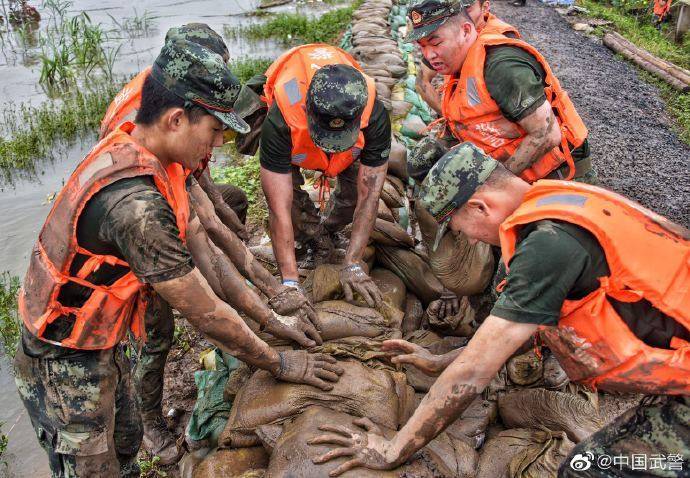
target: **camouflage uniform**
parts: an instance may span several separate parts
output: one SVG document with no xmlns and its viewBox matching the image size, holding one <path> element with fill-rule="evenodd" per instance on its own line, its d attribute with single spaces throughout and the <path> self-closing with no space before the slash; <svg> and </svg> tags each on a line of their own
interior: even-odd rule
<svg viewBox="0 0 690 478">
<path fill-rule="evenodd" d="M 647 405 L 645 403 L 625 413 L 613 422 L 581 442 L 576 446 L 562 464 L 558 474 L 559 478 L 601 478 L 638 476 L 653 477 L 690 477 L 690 397 L 670 397 L 661 404 Z M 576 472 L 570 464 L 577 455 L 587 456 L 588 451 L 592 456 L 590 469 Z M 599 464 L 605 454 L 612 458 L 618 456 L 628 457 L 629 463 L 602 468 Z M 645 456 L 646 466 L 642 469 L 633 467 L 632 455 Z M 665 459 L 662 466 L 651 468 L 649 458 L 662 455 Z M 670 470 L 668 456 L 677 455 L 678 461 Z"/>
<path fill-rule="evenodd" d="M 41 445 L 47 451 L 52 477 L 138 477 L 140 472 L 136 457 L 141 443 L 143 430 L 130 373 L 130 365 L 122 346 L 96 352 L 88 351 L 59 358 L 33 358 L 26 355 L 21 344 L 17 351 L 14 364 L 16 385 Z"/>
</svg>

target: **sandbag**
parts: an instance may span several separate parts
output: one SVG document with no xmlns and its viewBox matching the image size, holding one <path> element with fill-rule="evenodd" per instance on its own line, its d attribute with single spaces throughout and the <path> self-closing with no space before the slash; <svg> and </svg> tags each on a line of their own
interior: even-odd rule
<svg viewBox="0 0 690 478">
<path fill-rule="evenodd" d="M 405 314 L 402 322 L 401 330 L 404 335 L 415 330 L 419 329 L 423 317 L 424 309 L 420 300 L 412 293 L 408 292 L 406 295 L 404 314 Z"/>
<path fill-rule="evenodd" d="M 317 428 L 323 424 L 358 428 L 352 423 L 356 417 L 319 406 L 311 406 L 290 424 L 286 425 L 275 447 L 266 473 L 265 478 L 328 478 L 330 472 L 347 461 L 351 457 L 343 457 L 320 464 L 314 464 L 312 459 L 325 453 L 331 449 L 328 445 L 309 445 L 307 441 L 325 433 Z M 405 464 L 395 470 L 386 471 L 372 470 L 360 467 L 340 475 L 344 478 L 399 478 L 406 477 L 431 478 L 436 476 L 422 460 L 416 460 L 409 464 Z M 395 431 L 385 428 L 384 433 L 390 438 Z"/>
<path fill-rule="evenodd" d="M 387 269 L 381 268 L 376 268 L 371 271 L 370 276 L 381 292 L 384 299 L 392 305 L 400 310 L 404 310 L 404 306 L 406 297 L 406 289 L 402 280 L 396 275 Z"/>
<path fill-rule="evenodd" d="M 404 144 L 394 138 L 391 143 L 391 150 L 388 162 L 388 173 L 395 176 L 404 181 L 408 181 L 407 164 L 407 149 Z M 393 107 L 394 109 L 393 116 L 395 116 L 395 102 L 393 102 Z M 404 103 L 405 105 L 409 105 L 409 103 L 403 102 L 397 102 L 400 103 Z"/>
<path fill-rule="evenodd" d="M 549 354 L 543 361 L 543 383 L 546 388 L 555 389 L 559 389 L 567 385 L 570 381 L 567 374 L 558 361 L 553 355 Z"/>
<path fill-rule="evenodd" d="M 368 417 L 377 424 L 395 429 L 410 417 L 414 404 L 413 388 L 407 386 L 404 373 L 372 369 L 355 361 L 347 360 L 338 362 L 344 371 L 332 390 L 327 392 L 306 384 L 295 384 L 276 381 L 269 372 L 260 370 L 255 373 L 236 397 L 227 425 L 220 438 L 219 443 L 227 447 L 251 446 L 260 443 L 253 430 L 262 425 L 283 423 L 287 419 L 300 414 L 310 406 L 316 404 L 359 417 Z"/>
<path fill-rule="evenodd" d="M 392 180 L 396 177 L 388 175 L 385 181 L 381 193 L 381 199 L 383 199 L 387 206 L 391 208 L 400 208 L 404 206 L 404 186 L 400 187 L 397 183 Z M 402 182 L 399 179 L 398 182 Z"/>
<path fill-rule="evenodd" d="M 586 438 L 601 428 L 605 425 L 599 415 L 597 407 L 583 395 L 536 388 L 530 389 L 516 390 L 499 397 L 498 403 L 500 416 L 506 426 L 512 428 L 533 428 L 544 427 L 555 432 L 565 432 L 570 440 L 576 443 Z"/>
<path fill-rule="evenodd" d="M 270 245 L 254 246 L 249 247 L 249 250 L 258 261 L 268 270 L 273 274 L 276 274 L 278 271 L 277 262 L 274 255 L 272 246 Z"/>
<path fill-rule="evenodd" d="M 388 86 L 382 83 L 376 83 L 375 86 L 377 96 L 377 100 L 378 99 L 382 101 L 385 100 L 389 102 L 390 104 L 391 92 L 391 88 Z"/>
<path fill-rule="evenodd" d="M 263 470 L 268 466 L 269 458 L 267 453 L 263 447 L 258 446 L 256 447 L 234 449 L 221 449 L 214 452 L 209 455 L 198 465 L 193 474 L 193 478 L 241 478 L 245 473 L 255 470 Z"/>
<path fill-rule="evenodd" d="M 522 429 L 511 429 L 498 433 L 496 438 L 488 441 L 483 447 L 479 462 L 477 478 L 536 478 L 555 477 L 561 463 L 570 452 L 574 445 L 563 432 L 552 432 L 548 430 Z"/>
<path fill-rule="evenodd" d="M 408 115 L 401 125 L 401 134 L 413 139 L 421 139 L 423 135 L 426 128 L 426 124 L 424 122 L 419 116 L 412 114 L 408 114 Z"/>
<path fill-rule="evenodd" d="M 431 302 L 440 298 L 442 292 L 444 287 L 434 275 L 427 263 L 413 250 L 394 247 L 376 245 L 376 251 L 377 261 L 382 266 L 392 271 L 402 279 L 408 290 L 416 295 L 422 302 L 426 306 Z"/>
<path fill-rule="evenodd" d="M 443 475 L 460 478 L 474 478 L 479 460 L 479 456 L 470 441 L 467 437 L 454 437 L 446 432 L 442 432 L 421 450 L 422 455 L 428 454 L 434 464 L 436 469 Z"/>
<path fill-rule="evenodd" d="M 440 303 L 432 304 L 427 308 L 424 321 L 430 328 L 443 334 L 448 335 L 462 337 L 471 337 L 479 326 L 475 320 L 476 316 L 476 312 L 468 297 L 459 297 L 459 312 L 452 316 L 439 317 L 437 313 Z"/>
<path fill-rule="evenodd" d="M 377 218 L 370 236 L 374 243 L 389 246 L 406 247 L 410 248 L 414 247 L 414 240 L 398 223 L 386 221 L 380 218 Z"/>
<path fill-rule="evenodd" d="M 442 355 L 466 345 L 466 340 L 456 337 L 441 337 L 429 330 L 417 330 L 405 335 L 404 339 L 410 342 L 421 346 L 425 348 L 435 355 Z M 403 367 L 409 383 L 417 392 L 426 392 L 431 388 L 437 377 L 428 375 L 411 365 L 404 365 Z"/>
<path fill-rule="evenodd" d="M 317 319 L 315 324 L 323 340 L 330 340 L 356 336 L 373 338 L 381 336 L 391 332 L 388 322 L 379 312 L 371 308 L 357 306 L 343 301 L 335 300 L 321 302 L 315 304 Z"/>
<path fill-rule="evenodd" d="M 542 359 L 536 355 L 535 350 L 530 350 L 525 353 L 510 358 L 507 364 L 508 377 L 515 384 L 524 386 L 533 384 L 542 378 L 543 374 L 543 366 Z"/>
<path fill-rule="evenodd" d="M 422 238 L 428 249 L 429 257 L 429 264 L 433 273 L 444 286 L 458 296 L 467 296 L 481 293 L 487 286 L 491 280 L 495 267 L 494 258 L 489 245 L 480 241 L 472 245 L 464 234 L 448 231 L 441 240 L 437 249 L 433 252 L 432 248 L 438 229 L 438 225 L 431 214 L 417 202 L 415 206 L 415 212 L 422 235 Z"/>
<path fill-rule="evenodd" d="M 311 283 L 312 285 L 312 301 L 315 303 L 338 298 L 342 291 L 342 287 L 339 278 L 339 272 L 337 266 L 329 264 L 323 264 L 316 267 L 312 275 Z"/>
<path fill-rule="evenodd" d="M 391 222 L 395 222 L 391 209 L 388 207 L 382 199 L 379 199 L 377 214 L 377 218 L 379 218 L 385 221 Z"/>
<path fill-rule="evenodd" d="M 374 339 L 363 337 L 346 337 L 327 341 L 320 345 L 309 348 L 308 351 L 312 353 L 325 353 L 339 359 L 355 359 L 371 368 L 387 370 L 395 370 L 387 353 L 381 350 L 382 340 L 400 338 L 401 334 L 397 331 L 392 331 L 390 334 Z"/>
</svg>

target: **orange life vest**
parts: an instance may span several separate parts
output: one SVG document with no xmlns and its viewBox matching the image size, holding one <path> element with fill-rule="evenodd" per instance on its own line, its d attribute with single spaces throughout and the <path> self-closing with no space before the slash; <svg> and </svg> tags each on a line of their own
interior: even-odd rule
<svg viewBox="0 0 690 478">
<path fill-rule="evenodd" d="M 352 66 L 361 72 L 361 68 L 353 57 L 341 49 L 325 44 L 310 44 L 293 48 L 277 59 L 266 71 L 267 80 L 264 88 L 266 100 L 269 107 L 276 102 L 290 130 L 292 146 L 291 163 L 304 169 L 324 171 L 325 176 L 334 177 L 351 165 L 357 158 L 364 145 L 364 136 L 361 131 L 353 148 L 340 153 L 328 154 L 316 146 L 310 136 L 307 125 L 306 106 L 306 95 L 313 76 L 319 68 L 332 64 L 344 64 Z M 360 129 L 367 128 L 373 108 L 376 94 L 374 81 L 362 72 L 367 84 L 368 92 L 368 100 L 361 118 Z"/>
<path fill-rule="evenodd" d="M 521 37 L 517 29 L 513 26 L 505 22 L 497 17 L 491 13 L 486 13 L 484 16 L 485 23 L 480 32 L 485 34 L 487 33 L 504 35 L 509 32 L 517 38 Z"/>
<path fill-rule="evenodd" d="M 672 0 L 655 0 L 654 3 L 653 10 L 653 14 L 663 19 L 670 9 Z"/>
<path fill-rule="evenodd" d="M 521 205 L 500 227 L 500 239 L 503 259 L 508 266 L 514 254 L 520 226 L 546 219 L 565 221 L 582 227 L 595 236 L 604 252 L 610 271 L 610 276 L 599 278 L 600 287 L 581 300 L 565 300 L 557 327 L 544 327 L 542 336 L 572 380 L 583 382 L 591 387 L 614 391 L 634 391 L 651 394 L 690 394 L 690 343 L 677 337 L 671 340 L 670 349 L 653 348 L 636 337 L 611 305 L 608 298 L 624 302 L 634 302 L 644 299 L 690 331 L 690 232 L 660 216 L 617 194 L 601 188 L 573 182 L 543 180 L 534 184 Z"/>
<path fill-rule="evenodd" d="M 19 312 L 27 329 L 38 338 L 64 347 L 88 350 L 97 350 L 111 348 L 123 339 L 129 329 L 138 338 L 144 338 L 144 316 L 147 298 L 147 286 L 136 278 L 131 269 L 109 286 L 91 283 L 86 279 L 102 265 L 129 267 L 126 262 L 114 256 L 94 254 L 79 245 L 77 239 L 77 224 L 84 207 L 90 198 L 104 187 L 121 179 L 139 176 L 152 176 L 158 189 L 170 205 L 175 214 L 180 236 L 184 241 L 189 214 L 189 206 L 185 183 L 185 175 L 182 166 L 176 163 L 164 169 L 156 157 L 135 142 L 130 136 L 134 123 L 126 122 L 97 144 L 75 170 L 57 197 L 40 233 L 32 254 L 27 274 L 19 296 Z M 58 299 L 62 286 L 71 282 L 93 290 L 81 307 L 71 307 L 61 304 Z M 74 322 L 71 334 L 59 343 L 44 337 L 46 326 L 62 316 L 69 316 Z M 70 269 L 77 254 L 89 257 L 73 277 Z"/>
<path fill-rule="evenodd" d="M 520 177 L 531 183 L 546 176 L 566 162 L 570 167 L 570 173 L 567 179 L 573 179 L 575 168 L 571 153 L 572 149 L 579 147 L 587 137 L 587 130 L 568 95 L 561 87 L 545 59 L 534 47 L 519 39 L 492 32 L 492 27 L 482 29 L 475 43 L 470 49 L 463 64 L 459 77 L 447 77 L 444 90 L 442 112 L 454 136 L 461 141 L 468 141 L 479 147 L 496 160 L 503 162 L 510 158 L 520 145 L 525 135 L 524 129 L 518 124 L 510 121 L 503 116 L 498 105 L 489 94 L 484 78 L 484 69 L 487 46 L 508 45 L 520 47 L 535 57 L 542 66 L 546 75 L 545 81 L 546 85 L 545 89 L 546 98 L 552 106 L 562 133 L 562 143 L 539 159 L 532 166 L 521 173 Z"/>
</svg>

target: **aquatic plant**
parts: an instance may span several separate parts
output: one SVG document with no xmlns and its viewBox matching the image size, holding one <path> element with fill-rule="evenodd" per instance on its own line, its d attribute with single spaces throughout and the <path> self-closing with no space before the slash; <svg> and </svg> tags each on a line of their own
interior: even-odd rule
<svg viewBox="0 0 690 478">
<path fill-rule="evenodd" d="M 156 30 L 156 21 L 158 17 L 146 10 L 140 15 L 135 7 L 133 17 L 125 17 L 119 20 L 109 14 L 108 15 L 111 19 L 114 25 L 122 32 L 126 34 L 131 38 L 135 38 L 147 36 Z"/>
<path fill-rule="evenodd" d="M 272 60 L 267 58 L 257 58 L 241 57 L 230 62 L 229 67 L 237 77 L 241 83 L 245 83 L 250 79 L 256 75 L 265 72 L 272 62 Z"/>
<path fill-rule="evenodd" d="M 20 285 L 18 277 L 12 275 L 6 271 L 0 274 L 0 342 L 7 356 L 12 357 L 15 355 L 20 333 L 20 329 L 17 308 L 17 295 Z M 0 432 L 0 457 L 4 448 L 2 445 L 2 436 Z"/>
</svg>

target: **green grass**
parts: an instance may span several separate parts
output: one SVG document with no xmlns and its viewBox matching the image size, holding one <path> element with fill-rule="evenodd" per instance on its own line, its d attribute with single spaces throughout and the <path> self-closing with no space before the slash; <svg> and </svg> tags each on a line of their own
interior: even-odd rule
<svg viewBox="0 0 690 478">
<path fill-rule="evenodd" d="M 107 83 L 90 90 L 76 90 L 65 95 L 62 100 L 49 100 L 38 106 L 33 106 L 24 104 L 17 106 L 10 105 L 5 108 L 0 129 L 4 137 L 0 138 L 0 168 L 6 179 L 10 179 L 19 171 L 34 172 L 36 160 L 50 158 L 55 142 L 59 140 L 69 141 L 81 134 L 96 130 L 111 100 L 120 88 L 120 83 Z"/>
<path fill-rule="evenodd" d="M 222 184 L 232 184 L 242 189 L 246 194 L 249 202 L 248 215 L 250 222 L 257 224 L 263 223 L 267 216 L 267 209 L 264 203 L 263 193 L 260 182 L 260 166 L 258 157 L 258 153 L 252 157 L 238 154 L 234 149 L 234 145 L 230 144 L 223 147 L 218 157 L 227 159 L 221 159 L 220 166 L 214 165 L 211 169 L 212 179 L 216 182 Z"/>
<path fill-rule="evenodd" d="M 651 25 L 651 18 L 643 3 L 638 2 L 622 2 L 614 6 L 610 6 L 591 0 L 578 0 L 578 4 L 586 8 L 590 16 L 603 19 L 612 22 L 612 28 L 634 44 L 665 60 L 669 61 L 683 68 L 690 69 L 690 36 L 688 34 L 681 45 L 668 40 L 666 36 Z M 647 81 L 657 86 L 661 95 L 667 106 L 669 113 L 677 122 L 677 132 L 685 143 L 690 144 L 690 93 L 682 94 L 663 81 L 639 68 L 640 75 Z M 602 36 L 606 29 L 600 27 L 596 32 Z M 635 12 L 645 12 L 640 14 Z"/>
<path fill-rule="evenodd" d="M 7 435 L 2 432 L 2 428 L 5 422 L 0 422 L 0 469 L 3 467 L 7 467 L 7 462 L 5 461 L 4 456 L 9 440 Z"/>
<path fill-rule="evenodd" d="M 141 478 L 164 478 L 168 476 L 167 472 L 161 469 L 160 461 L 160 457 L 156 456 L 151 457 L 150 455 L 142 450 L 139 455 L 138 462 L 141 472 Z"/>
<path fill-rule="evenodd" d="M 20 328 L 17 310 L 17 295 L 20 285 L 18 277 L 12 275 L 6 271 L 0 274 L 0 342 L 6 354 L 11 357 L 15 355 L 20 333 Z M 0 434 L 0 446 L 2 443 L 2 434 Z"/>
<path fill-rule="evenodd" d="M 304 15 L 292 13 L 281 13 L 264 23 L 237 29 L 226 29 L 226 33 L 230 35 L 241 35 L 251 39 L 259 39 L 274 38 L 288 45 L 307 43 L 324 43 L 335 44 L 339 36 L 351 21 L 353 12 L 358 7 L 359 1 L 349 7 L 339 8 L 325 13 L 319 17 L 311 18 Z"/>
<path fill-rule="evenodd" d="M 230 68 L 237 77 L 241 83 L 245 83 L 257 74 L 264 73 L 273 61 L 271 59 L 263 58 L 253 58 L 243 57 L 232 61 L 229 66 Z"/>
</svg>

